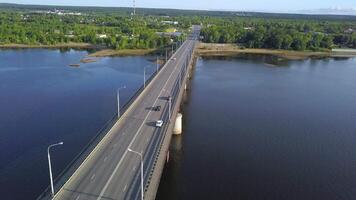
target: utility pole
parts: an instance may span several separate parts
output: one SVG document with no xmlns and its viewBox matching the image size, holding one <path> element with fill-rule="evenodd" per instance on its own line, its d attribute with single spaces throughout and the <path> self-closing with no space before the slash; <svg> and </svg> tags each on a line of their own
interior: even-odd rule
<svg viewBox="0 0 356 200">
<path fill-rule="evenodd" d="M 133 0 L 133 16 L 137 15 L 136 14 L 136 0 Z"/>
</svg>

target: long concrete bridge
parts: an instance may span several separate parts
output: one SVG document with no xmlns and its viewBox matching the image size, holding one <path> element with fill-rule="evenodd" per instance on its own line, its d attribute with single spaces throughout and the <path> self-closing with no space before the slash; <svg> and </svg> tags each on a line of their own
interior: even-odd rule
<svg viewBox="0 0 356 200">
<path fill-rule="evenodd" d="M 189 70 L 192 65 L 194 51 L 200 32 L 200 26 L 193 26 L 191 35 L 187 39 L 176 51 L 169 60 L 150 81 L 146 87 L 135 98 L 119 119 L 114 123 L 92 149 L 87 154 L 75 168 L 72 173 L 65 178 L 61 177 L 62 181 L 58 181 L 57 186 L 57 191 L 52 199 L 58 200 L 68 199 L 79 200 L 106 200 L 129 199 L 141 199 L 142 193 L 145 199 L 155 199 L 156 194 L 168 152 L 174 126 L 183 94 Z M 142 155 L 143 171 L 143 188 L 141 185 L 141 169 L 140 154 Z M 161 128 L 156 126 L 156 120 L 162 120 L 163 124 Z M 39 199 L 48 199 L 52 196 L 44 195 Z M 159 110 L 154 108 L 158 106 L 162 108 Z"/>
</svg>

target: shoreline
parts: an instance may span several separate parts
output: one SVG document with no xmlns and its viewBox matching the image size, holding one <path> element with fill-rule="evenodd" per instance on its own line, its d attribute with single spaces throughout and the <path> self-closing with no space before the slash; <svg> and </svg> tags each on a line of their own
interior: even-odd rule
<svg viewBox="0 0 356 200">
<path fill-rule="evenodd" d="M 270 55 L 286 59 L 293 60 L 302 60 L 310 58 L 347 58 L 356 57 L 356 50 L 342 49 L 336 49 L 330 50 L 323 52 L 304 51 L 282 50 L 267 49 L 247 48 L 242 48 L 235 44 L 202 43 L 199 43 L 198 47 L 196 51 L 197 55 L 202 56 L 234 56 L 242 54 Z M 30 48 L 39 49 L 41 48 L 46 49 L 55 49 L 68 48 L 86 50 L 96 50 L 96 51 L 85 56 L 86 58 L 95 57 L 105 57 L 128 56 L 142 56 L 151 54 L 155 53 L 158 49 L 126 49 L 120 50 L 110 49 L 104 46 L 97 45 L 93 45 L 88 43 L 62 43 L 64 44 L 50 45 L 35 45 L 13 44 L 8 44 L 0 45 L 0 49 L 32 49 Z"/>
<path fill-rule="evenodd" d="M 125 56 L 142 56 L 147 55 L 153 53 L 157 51 L 157 49 L 126 49 L 122 50 L 106 49 L 102 49 L 92 53 L 88 54 L 87 57 L 106 57 Z"/>
<path fill-rule="evenodd" d="M 79 49 L 86 49 L 90 50 L 97 49 L 102 49 L 103 47 L 98 45 L 94 45 L 87 43 L 61 43 L 63 44 L 49 45 L 35 45 L 17 44 L 2 44 L 0 45 L 0 49 L 28 49 L 35 48 L 52 49 L 68 48 Z"/>
<path fill-rule="evenodd" d="M 348 57 L 356 57 L 356 50 L 352 51 L 333 51 L 331 50 L 323 52 L 302 51 L 282 50 L 264 49 L 242 48 L 234 44 L 227 44 L 205 43 L 199 43 L 197 50 L 197 54 L 200 56 L 235 56 L 241 54 L 249 54 L 270 55 L 280 57 L 285 59 L 294 60 L 302 60 L 310 58 L 327 58 Z"/>
<path fill-rule="evenodd" d="M 158 50 L 156 49 L 129 49 L 117 50 L 108 48 L 104 46 L 90 44 L 88 43 L 62 43 L 64 44 L 48 45 L 36 45 L 14 44 L 4 44 L 0 45 L 0 49 L 51 49 L 72 48 L 70 49 L 92 50 L 96 50 L 96 51 L 92 53 L 88 52 L 90 53 L 85 57 L 105 57 L 126 56 L 141 56 L 150 54 L 154 53 Z"/>
</svg>

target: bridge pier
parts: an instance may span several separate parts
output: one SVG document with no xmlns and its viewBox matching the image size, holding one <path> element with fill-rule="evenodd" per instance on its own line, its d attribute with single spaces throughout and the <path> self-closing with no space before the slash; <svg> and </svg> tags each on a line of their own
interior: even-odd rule
<svg viewBox="0 0 356 200">
<path fill-rule="evenodd" d="M 182 134 L 182 115 L 179 111 L 181 107 L 184 102 L 185 93 L 189 91 L 189 81 L 192 77 L 193 70 L 192 69 L 195 64 L 195 60 L 197 58 L 194 54 L 194 50 L 197 42 L 195 40 L 195 43 L 187 58 L 187 62 L 182 66 L 186 68 L 178 75 L 178 92 L 176 102 L 172 106 L 170 123 L 166 124 L 168 125 L 167 130 L 165 134 L 156 159 L 156 165 L 152 170 L 149 183 L 146 187 L 145 198 L 147 200 L 154 200 L 156 197 L 156 193 L 159 187 L 160 181 L 165 164 L 172 156 L 169 152 L 172 137 L 175 135 L 179 135 Z M 181 139 L 181 137 L 175 137 L 175 139 Z"/>
<path fill-rule="evenodd" d="M 175 123 L 173 132 L 174 132 L 175 135 L 179 135 L 182 134 L 182 119 L 183 115 L 181 113 L 177 113 L 179 114 L 177 115 Z"/>
</svg>

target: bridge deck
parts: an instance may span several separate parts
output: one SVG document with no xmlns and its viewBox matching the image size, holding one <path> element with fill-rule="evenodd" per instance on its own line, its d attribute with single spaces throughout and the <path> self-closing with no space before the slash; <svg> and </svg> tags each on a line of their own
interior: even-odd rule
<svg viewBox="0 0 356 200">
<path fill-rule="evenodd" d="M 129 147 L 136 151 L 143 152 L 145 161 L 145 175 L 152 165 L 152 159 L 160 139 L 165 129 L 155 128 L 154 123 L 157 119 L 168 119 L 168 103 L 166 98 L 176 91 L 176 84 L 182 70 L 185 66 L 193 48 L 195 47 L 196 40 L 186 40 L 173 56 L 177 60 L 170 60 L 145 89 L 137 98 L 116 124 L 115 124 L 64 185 L 56 194 L 54 199 L 73 199 L 78 200 L 83 199 L 87 200 L 112 199 L 136 199 L 139 193 L 136 179 L 139 175 L 139 168 L 140 164 L 138 156 L 128 151 Z M 152 107 L 160 105 L 163 108 L 159 112 L 152 110 Z M 164 128 L 167 124 L 166 120 Z"/>
</svg>

